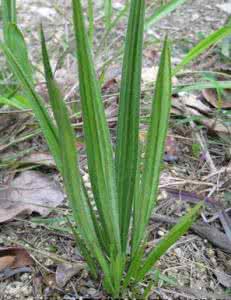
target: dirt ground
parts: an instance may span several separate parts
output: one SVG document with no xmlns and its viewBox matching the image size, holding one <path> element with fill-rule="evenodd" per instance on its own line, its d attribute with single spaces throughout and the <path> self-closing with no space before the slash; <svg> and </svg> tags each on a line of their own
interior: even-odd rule
<svg viewBox="0 0 231 300">
<path fill-rule="evenodd" d="M 221 212 L 229 209 L 231 198 L 231 150 L 230 135 L 225 132 L 215 132 L 210 128 L 204 130 L 193 121 L 185 123 L 173 109 L 171 118 L 163 170 L 161 177 L 158 204 L 150 224 L 150 247 L 156 243 L 168 230 L 173 223 L 187 210 L 190 205 L 205 197 L 210 205 L 206 205 L 204 212 L 193 229 L 175 244 L 156 266 L 161 272 L 157 285 L 152 291 L 148 299 L 231 299 L 231 243 L 225 234 L 219 218 Z M 65 200 L 46 217 L 47 223 L 41 222 L 37 215 L 26 217 L 19 216 L 10 221 L 0 225 L 0 247 L 15 245 L 22 246 L 29 252 L 34 261 L 33 267 L 3 279 L 0 272 L 0 300 L 24 299 L 57 299 L 72 300 L 82 298 L 102 299 L 106 298 L 100 282 L 95 283 L 89 276 L 87 269 L 81 267 L 82 262 L 71 233 L 58 230 L 66 224 L 65 218 L 54 224 L 50 221 L 67 215 L 69 210 Z M 38 70 L 42 70 L 38 32 L 39 24 L 43 21 L 53 64 L 56 68 L 56 77 L 68 101 L 75 100 L 76 94 L 75 86 L 76 76 L 73 39 L 71 21 L 71 1 L 63 0 L 46 1 L 18 0 L 18 22 L 25 35 L 30 48 L 30 55 Z M 172 60 L 174 64 L 178 63 L 184 54 L 202 37 L 221 27 L 229 15 L 218 6 L 229 3 L 223 0 L 188 1 L 169 16 L 165 18 L 149 29 L 145 36 L 142 108 L 143 114 L 150 109 L 150 89 L 149 76 L 152 68 L 158 64 L 160 49 L 160 40 L 168 32 L 173 44 Z M 105 69 L 104 97 L 110 99 L 107 109 L 112 122 L 116 108 L 121 61 L 117 54 L 124 40 L 126 18 L 121 21 L 110 37 L 106 50 L 99 43 L 104 31 L 101 2 L 97 0 L 95 4 L 95 49 L 102 49 L 99 54 L 95 51 L 95 61 L 98 74 L 102 71 L 105 60 L 112 60 Z M 17 139 L 21 133 L 33 133 L 37 128 L 33 118 L 24 113 L 18 117 L 14 114 L 4 115 L 4 126 L 0 123 L 0 140 L 4 146 Z M 23 159 L 32 153 L 47 153 L 47 148 L 41 135 L 37 134 L 4 148 L 0 144 L 0 153 L 1 157 L 32 149 Z M 218 61 L 217 54 L 212 52 L 190 67 L 189 71 L 211 70 L 224 69 L 224 62 Z M 37 165 L 33 161 L 29 164 L 19 165 L 21 170 L 32 168 L 59 182 L 60 177 L 51 162 Z M 13 164 L 8 163 L 0 171 L 0 184 L 4 186 L 13 179 L 21 157 L 17 157 Z M 85 155 L 81 148 L 82 133 L 79 129 L 82 172 L 90 194 Z M 174 96 L 175 100 L 187 98 L 202 97 L 202 93 L 198 91 L 195 95 L 182 93 Z M 190 75 L 177 78 L 178 84 L 198 79 Z M 45 96 L 41 75 L 37 71 L 38 89 Z M 70 266 L 78 261 L 77 270 L 63 270 L 64 263 Z M 62 282 L 72 271 L 75 275 L 63 284 L 56 280 L 58 275 Z M 140 136 L 142 144 L 146 131 L 146 125 L 142 125 Z M 115 10 L 120 8 L 124 1 L 113 1 Z M 127 291 L 126 297 L 135 298 L 136 291 Z M 144 289 L 146 284 L 137 286 L 137 291 Z M 202 100 L 202 103 L 212 110 L 211 105 Z M 114 139 L 115 126 L 112 126 L 112 135 Z M 149 5 L 156 1 L 147 1 Z M 215 54 L 216 60 L 210 60 Z M 231 68 L 227 73 L 231 74 Z M 7 128 L 5 122 L 9 122 Z M 199 109 L 200 114 L 204 113 Z"/>
</svg>

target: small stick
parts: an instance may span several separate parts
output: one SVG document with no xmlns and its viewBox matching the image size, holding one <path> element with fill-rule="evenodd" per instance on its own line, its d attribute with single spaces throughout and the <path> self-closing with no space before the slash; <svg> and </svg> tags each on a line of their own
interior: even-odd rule
<svg viewBox="0 0 231 300">
<path fill-rule="evenodd" d="M 195 223 L 197 224 L 192 225 L 190 229 L 201 237 L 209 241 L 210 243 L 219 248 L 225 252 L 231 254 L 231 242 L 226 236 L 226 235 L 213 226 L 206 225 L 200 222 Z M 158 214 L 154 214 L 152 217 L 152 220 L 158 222 L 170 224 L 174 225 L 178 223 L 178 219 Z"/>
</svg>

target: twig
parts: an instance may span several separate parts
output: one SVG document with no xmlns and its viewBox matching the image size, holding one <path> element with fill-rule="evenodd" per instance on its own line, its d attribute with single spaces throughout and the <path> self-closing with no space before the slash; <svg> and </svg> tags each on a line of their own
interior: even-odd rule
<svg viewBox="0 0 231 300">
<path fill-rule="evenodd" d="M 190 229 L 201 237 L 207 240 L 215 246 L 219 248 L 225 252 L 231 254 L 231 243 L 224 233 L 223 233 L 213 226 L 206 225 L 200 222 L 195 223 L 197 224 L 192 225 Z M 165 223 L 170 224 L 176 224 L 178 223 L 178 219 L 158 214 L 153 214 L 152 219 L 153 221 Z"/>
</svg>

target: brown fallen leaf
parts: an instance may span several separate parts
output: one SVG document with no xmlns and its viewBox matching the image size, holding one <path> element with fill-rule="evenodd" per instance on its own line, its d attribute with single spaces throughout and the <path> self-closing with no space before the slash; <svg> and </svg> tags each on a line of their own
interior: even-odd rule
<svg viewBox="0 0 231 300">
<path fill-rule="evenodd" d="M 10 256 L 6 255 L 7 256 L 0 257 L 0 272 L 6 268 L 10 267 L 14 262 L 15 261 L 15 257 L 14 256 Z"/>
<path fill-rule="evenodd" d="M 0 189 L 0 223 L 6 222 L 11 220 L 20 215 L 29 215 L 35 212 L 43 216 L 47 216 L 52 209 L 63 203 L 64 199 L 64 194 L 60 187 L 51 177 L 36 171 L 25 171 L 17 177 L 6 187 Z"/>
<path fill-rule="evenodd" d="M 206 89 L 202 91 L 203 96 L 205 99 L 207 101 L 213 106 L 216 108 L 222 108 L 224 109 L 231 108 L 231 89 L 227 89 L 223 91 L 223 93 L 221 97 L 221 103 L 219 103 L 218 98 L 217 91 L 214 89 Z"/>
<path fill-rule="evenodd" d="M 187 110 L 189 108 L 195 109 L 198 113 L 199 114 L 204 114 L 205 116 L 210 113 L 212 112 L 211 108 L 207 105 L 202 102 L 197 96 L 185 93 L 184 94 L 178 97 L 173 97 L 172 100 L 172 106 L 180 112 L 184 114 Z"/>
<path fill-rule="evenodd" d="M 33 264 L 33 260 L 29 254 L 24 248 L 20 247 L 3 247 L 5 248 L 0 248 L 0 280 L 3 280 L 12 276 L 16 274 L 21 273 L 30 272 L 31 270 L 30 268 Z"/>
<path fill-rule="evenodd" d="M 0 257 L 2 264 L 0 264 L 0 271 L 4 271 L 2 270 L 7 267 L 9 267 L 13 269 L 28 266 L 32 266 L 33 264 L 33 260 L 29 254 L 24 248 L 20 247 L 4 247 L 0 248 Z M 4 265 L 4 259 L 6 264 L 4 268 Z"/>
<path fill-rule="evenodd" d="M 72 264 L 74 265 L 68 264 L 61 264 L 57 266 L 56 273 L 56 283 L 58 287 L 63 288 L 73 276 L 77 275 L 79 272 L 83 270 L 84 266 L 84 264 L 83 263 L 79 263 L 77 264 Z"/>
</svg>

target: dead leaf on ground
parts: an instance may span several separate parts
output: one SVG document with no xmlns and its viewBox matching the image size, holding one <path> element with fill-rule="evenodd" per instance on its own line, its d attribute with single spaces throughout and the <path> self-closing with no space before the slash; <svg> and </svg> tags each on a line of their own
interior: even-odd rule
<svg viewBox="0 0 231 300">
<path fill-rule="evenodd" d="M 198 111 L 198 112 L 206 115 L 212 112 L 212 111 L 209 106 L 204 104 L 197 96 L 188 94 L 184 94 L 178 97 L 173 97 L 172 100 L 172 106 L 184 114 L 185 113 L 186 113 L 188 108 L 192 108 Z"/>
<path fill-rule="evenodd" d="M 203 96 L 205 99 L 207 101 L 213 106 L 216 108 L 220 108 L 227 109 L 231 108 L 231 90 L 225 89 L 227 90 L 224 90 L 222 95 L 221 96 L 221 101 L 219 102 L 217 93 L 215 89 L 206 89 L 202 91 Z"/>
<path fill-rule="evenodd" d="M 47 216 L 52 208 L 54 208 L 62 204 L 64 200 L 64 194 L 59 184 L 54 181 L 51 177 L 36 171 L 26 171 L 22 173 L 11 182 L 8 187 L 0 188 L 0 223 L 6 222 L 11 220 L 20 215 L 29 215 L 33 212 L 38 213 L 43 216 Z"/>
<path fill-rule="evenodd" d="M 31 267 L 33 264 L 33 260 L 29 254 L 24 248 L 20 247 L 3 247 L 5 248 L 0 248 L 0 280 L 2 280 L 10 277 L 16 274 L 30 271 L 31 270 L 27 267 Z"/>
<path fill-rule="evenodd" d="M 17 268 L 28 266 L 32 266 L 33 265 L 33 261 L 27 250 L 21 247 L 2 247 L 4 248 L 0 248 L 0 260 L 1 258 L 0 271 L 3 271 L 4 267 Z M 5 264 L 7 261 L 7 265 L 4 266 L 4 261 L 5 259 Z"/>
<path fill-rule="evenodd" d="M 204 104 L 202 100 L 197 97 L 198 96 L 187 94 L 185 92 L 185 94 L 178 97 L 173 97 L 172 100 L 172 106 L 171 113 L 187 117 L 192 116 L 197 116 L 202 118 L 198 119 L 198 121 L 203 125 L 207 127 L 211 132 L 214 132 L 218 134 L 230 134 L 231 132 L 231 126 L 229 125 L 225 125 L 218 119 L 208 117 L 210 116 L 208 115 L 212 113 L 212 110 L 208 105 Z"/>
<path fill-rule="evenodd" d="M 83 270 L 84 266 L 84 264 L 83 263 L 80 263 L 76 264 L 61 264 L 57 266 L 56 273 L 56 282 L 58 287 L 63 288 L 73 276 L 77 275 L 79 272 Z"/>
</svg>

